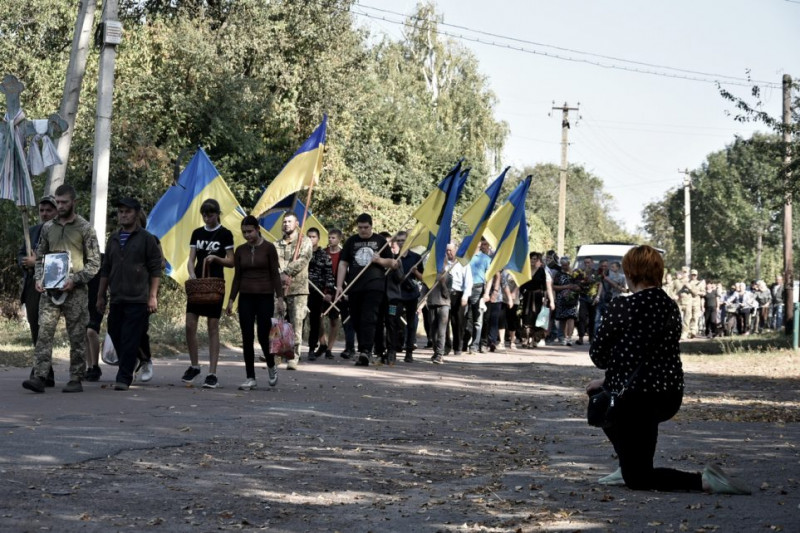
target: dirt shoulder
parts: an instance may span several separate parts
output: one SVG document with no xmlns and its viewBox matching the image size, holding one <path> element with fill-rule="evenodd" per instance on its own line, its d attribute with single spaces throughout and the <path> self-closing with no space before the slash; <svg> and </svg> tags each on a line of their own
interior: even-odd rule
<svg viewBox="0 0 800 533">
<path fill-rule="evenodd" d="M 733 362 L 721 358 L 687 358 L 687 394 L 684 407 L 674 420 L 662 425 L 656 464 L 695 471 L 712 462 L 746 479 L 755 492 L 749 497 L 654 493 L 599 486 L 595 481 L 615 468 L 612 448 L 600 431 L 585 425 L 583 384 L 598 373 L 589 363 L 586 347 L 560 347 L 504 354 L 479 354 L 446 359 L 444 366 L 429 363 L 430 352 L 419 351 L 416 363 L 363 369 L 343 360 L 303 362 L 297 372 L 280 371 L 278 387 L 268 388 L 265 369 L 258 368 L 259 390 L 237 391 L 245 373 L 238 351 L 226 350 L 218 374 L 223 387 L 214 391 L 185 386 L 179 381 L 187 359 L 157 359 L 155 379 L 123 393 L 110 389 L 114 370 L 105 366 L 102 382 L 87 384 L 84 394 L 63 394 L 58 387 L 36 396 L 19 386 L 28 371 L 9 367 L 0 370 L 0 398 L 5 408 L 0 423 L 2 436 L 0 506 L 4 531 L 111 531 L 115 530 L 216 531 L 220 530 L 426 532 L 431 531 L 712 531 L 795 530 L 800 519 L 800 381 L 797 358 L 783 354 L 779 360 Z M 56 378 L 64 376 L 66 363 L 58 362 Z"/>
</svg>

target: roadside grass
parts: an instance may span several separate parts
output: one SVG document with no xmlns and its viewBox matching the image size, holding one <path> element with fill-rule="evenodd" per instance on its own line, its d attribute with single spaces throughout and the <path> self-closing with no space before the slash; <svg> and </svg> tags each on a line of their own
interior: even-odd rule
<svg viewBox="0 0 800 533">
<path fill-rule="evenodd" d="M 159 311 L 150 317 L 149 333 L 153 357 L 175 356 L 187 352 L 185 329 L 185 317 L 186 299 L 184 291 L 168 277 L 159 293 Z M 34 349 L 32 344 L 30 329 L 23 313 L 18 311 L 0 317 L 0 365 L 19 367 L 32 366 Z M 229 317 L 223 313 L 220 323 L 220 337 L 223 347 L 234 348 L 241 346 L 241 334 L 237 316 Z M 69 342 L 66 332 L 65 323 L 62 317 L 56 329 L 53 356 L 58 359 L 69 359 Z M 207 346 L 207 323 L 202 317 L 197 328 L 201 359 L 208 357 L 203 353 Z M 100 333 L 101 341 L 106 337 L 106 323 L 104 319 Z"/>
</svg>

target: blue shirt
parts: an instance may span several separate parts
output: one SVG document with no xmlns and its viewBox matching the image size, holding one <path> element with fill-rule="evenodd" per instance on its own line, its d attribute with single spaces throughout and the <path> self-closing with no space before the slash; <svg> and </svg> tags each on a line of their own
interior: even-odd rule
<svg viewBox="0 0 800 533">
<path fill-rule="evenodd" d="M 485 276 L 491 263 L 492 258 L 490 256 L 479 251 L 473 257 L 469 264 L 469 266 L 472 272 L 472 277 L 473 285 L 486 284 Z"/>
</svg>

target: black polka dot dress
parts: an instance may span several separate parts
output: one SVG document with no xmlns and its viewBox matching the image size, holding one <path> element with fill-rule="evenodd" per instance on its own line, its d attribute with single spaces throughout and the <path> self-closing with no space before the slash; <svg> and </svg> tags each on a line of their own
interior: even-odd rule
<svg viewBox="0 0 800 533">
<path fill-rule="evenodd" d="M 645 362 L 626 391 L 635 391 L 640 394 L 667 393 L 682 393 L 684 385 L 683 373 L 679 347 L 682 325 L 679 307 L 661 288 L 648 288 L 627 297 L 617 297 L 607 307 L 597 334 L 591 346 L 590 357 L 597 367 L 605 370 L 605 388 L 619 393 L 641 361 Z"/>
</svg>

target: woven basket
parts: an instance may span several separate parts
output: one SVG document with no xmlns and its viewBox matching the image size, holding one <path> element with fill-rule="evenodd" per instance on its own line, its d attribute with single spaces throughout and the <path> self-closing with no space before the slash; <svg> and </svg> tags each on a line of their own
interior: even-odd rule
<svg viewBox="0 0 800 533">
<path fill-rule="evenodd" d="M 204 261 L 203 274 L 203 278 L 190 279 L 186 280 L 185 287 L 188 303 L 195 305 L 214 305 L 222 303 L 225 293 L 225 280 L 221 278 L 206 277 L 207 273 L 208 263 Z"/>
</svg>

